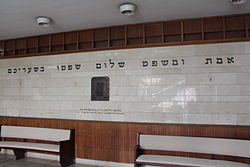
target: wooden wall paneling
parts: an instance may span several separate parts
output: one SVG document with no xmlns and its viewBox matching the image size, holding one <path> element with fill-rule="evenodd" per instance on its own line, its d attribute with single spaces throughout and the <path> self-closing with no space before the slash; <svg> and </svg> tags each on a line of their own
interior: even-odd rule
<svg viewBox="0 0 250 167">
<path fill-rule="evenodd" d="M 27 39 L 27 45 L 26 54 L 34 54 L 38 53 L 38 36 L 34 36 L 36 37 L 31 37 Z"/>
<path fill-rule="evenodd" d="M 204 35 L 204 40 L 218 40 L 223 39 L 223 18 L 221 17 L 213 17 L 211 18 L 207 18 L 203 19 Z"/>
<path fill-rule="evenodd" d="M 156 23 L 149 23 L 145 24 L 145 43 L 147 44 L 162 43 L 162 23 L 160 22 Z"/>
<path fill-rule="evenodd" d="M 199 44 L 212 43 L 249 41 L 250 27 L 250 18 L 249 13 L 246 14 L 241 14 L 191 19 L 176 20 L 159 22 L 144 23 L 129 25 L 125 25 L 108 27 L 60 33 L 13 39 L 4 40 L 6 44 L 4 47 L 5 51 L 5 56 L 1 58 L 5 58 L 24 57 L 23 48 L 15 49 L 15 42 L 18 42 L 18 48 L 25 39 L 27 44 L 26 49 L 26 56 L 42 55 L 67 53 L 81 51 L 90 51 L 105 50 L 115 48 L 131 48 L 174 45 L 191 44 Z M 34 44 L 37 44 L 36 40 L 38 40 L 38 46 L 32 46 L 32 40 L 34 40 Z M 49 45 L 48 42 L 48 37 L 49 39 Z"/>
<path fill-rule="evenodd" d="M 245 15 L 241 15 L 239 16 L 231 16 L 225 17 L 225 27 L 226 39 L 242 38 L 246 38 L 246 22 Z"/>
<path fill-rule="evenodd" d="M 77 32 L 75 31 L 73 32 L 68 32 L 64 33 L 64 50 L 68 51 L 69 50 L 77 50 L 78 47 L 77 46 L 78 41 L 77 40 L 78 36 L 77 38 Z"/>
<path fill-rule="evenodd" d="M 51 37 L 51 52 L 63 51 L 64 49 L 64 33 L 58 33 L 56 34 L 52 34 Z"/>
<path fill-rule="evenodd" d="M 22 38 L 20 39 L 16 39 L 15 44 L 15 55 L 25 55 L 26 53 L 26 38 Z"/>
<path fill-rule="evenodd" d="M 182 30 L 181 32 L 181 21 L 168 21 L 163 23 L 164 37 L 164 42 L 167 43 L 176 42 L 180 42 L 182 41 L 181 34 Z"/>
<path fill-rule="evenodd" d="M 82 31 L 79 31 L 79 49 L 82 50 L 90 49 L 94 47 L 93 44 L 94 46 L 93 37 L 93 30 L 86 30 Z"/>
<path fill-rule="evenodd" d="M 50 37 L 52 36 L 48 35 L 41 35 L 43 36 L 39 36 L 38 47 L 38 52 L 41 53 L 48 53 L 50 50 Z"/>
<path fill-rule="evenodd" d="M 197 41 L 202 40 L 202 19 L 192 19 L 188 20 L 184 20 L 183 24 L 184 32 L 184 41 Z"/>
<path fill-rule="evenodd" d="M 5 49 L 4 56 L 14 56 L 15 52 L 15 40 L 13 39 L 11 40 L 6 40 L 5 43 Z"/>
<path fill-rule="evenodd" d="M 110 42 L 108 42 L 109 38 L 109 28 L 97 28 L 99 29 L 95 29 L 94 32 L 94 48 L 105 48 L 109 47 L 108 43 Z"/>
<path fill-rule="evenodd" d="M 0 41 L 0 57 L 4 57 L 4 49 L 5 49 L 4 45 L 5 41 L 3 40 L 4 41 Z"/>
<path fill-rule="evenodd" d="M 174 124 L 137 123 L 113 122 L 92 121 L 70 120 L 45 119 L 31 118 L 0 117 L 0 124 L 9 125 L 31 126 L 40 127 L 70 129 L 76 129 L 76 154 L 77 158 L 91 159 L 96 160 L 119 162 L 129 163 L 133 163 L 134 157 L 134 149 L 136 142 L 136 133 L 162 135 L 189 136 L 204 137 L 232 138 L 239 139 L 250 139 L 250 126 L 237 126 L 215 125 L 196 125 Z M 188 153 L 171 152 L 167 153 L 165 152 L 161 154 L 176 155 L 184 155 L 190 157 L 215 157 L 210 155 L 204 155 Z M 229 160 L 234 160 L 250 164 L 250 159 L 223 157 L 217 157 L 220 158 L 225 158 Z"/>
<path fill-rule="evenodd" d="M 127 43 L 128 47 L 130 45 L 142 45 L 143 43 L 143 24 L 137 24 L 133 25 L 127 25 Z"/>
<path fill-rule="evenodd" d="M 125 26 L 114 26 L 116 27 L 111 27 L 110 30 L 110 46 L 113 47 L 121 47 L 125 46 Z"/>
</svg>

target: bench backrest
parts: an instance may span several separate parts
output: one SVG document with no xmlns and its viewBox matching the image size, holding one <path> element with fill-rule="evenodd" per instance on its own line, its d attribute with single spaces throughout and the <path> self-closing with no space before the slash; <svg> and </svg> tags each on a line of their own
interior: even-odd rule
<svg viewBox="0 0 250 167">
<path fill-rule="evenodd" d="M 227 139 L 219 138 L 192 137 L 173 136 L 151 135 L 146 135 L 140 134 L 139 137 L 138 141 L 141 149 L 160 150 L 176 151 L 181 152 L 191 152 L 200 153 L 215 154 L 241 157 L 250 158 L 250 141 L 248 140 Z"/>
<path fill-rule="evenodd" d="M 28 139 L 43 140 L 59 142 L 60 141 L 69 140 L 70 138 L 70 130 L 57 129 L 45 128 L 30 127 L 16 126 L 8 126 L 2 125 L 1 128 L 1 137 L 10 138 L 17 138 Z"/>
</svg>

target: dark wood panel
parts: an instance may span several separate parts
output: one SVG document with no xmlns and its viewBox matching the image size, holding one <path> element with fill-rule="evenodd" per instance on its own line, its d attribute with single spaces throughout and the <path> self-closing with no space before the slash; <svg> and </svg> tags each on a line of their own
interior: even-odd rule
<svg viewBox="0 0 250 167">
<path fill-rule="evenodd" d="M 17 39 L 15 45 L 16 43 L 15 49 L 26 49 L 26 38 L 22 38 L 24 39 Z"/>
<path fill-rule="evenodd" d="M 202 34 L 200 33 L 195 33 L 191 34 L 185 34 L 184 37 L 184 41 L 197 41 L 202 40 Z"/>
<path fill-rule="evenodd" d="M 54 52 L 63 51 L 64 49 L 64 35 L 63 33 L 59 33 L 57 34 L 52 34 L 51 37 L 51 51 Z"/>
<path fill-rule="evenodd" d="M 11 56 L 15 55 L 15 40 L 6 40 L 5 43 L 4 56 Z"/>
<path fill-rule="evenodd" d="M 225 27 L 226 31 L 241 30 L 245 30 L 246 26 L 246 16 L 242 15 L 244 16 L 237 16 L 225 17 Z"/>
<path fill-rule="evenodd" d="M 216 40 L 223 39 L 224 35 L 223 37 L 223 32 L 205 32 L 204 37 L 205 40 Z"/>
<path fill-rule="evenodd" d="M 222 32 L 223 30 L 223 18 L 221 17 L 217 17 L 213 18 L 206 18 L 203 20 L 204 32 Z"/>
<path fill-rule="evenodd" d="M 65 33 L 64 36 L 64 43 L 67 44 L 76 44 L 77 42 L 77 32 L 67 32 L 69 33 Z"/>
<path fill-rule="evenodd" d="M 125 39 L 119 39 L 115 40 L 111 40 L 110 42 L 110 46 L 113 47 L 123 47 L 125 44 Z"/>
<path fill-rule="evenodd" d="M 38 37 L 31 37 L 27 39 L 27 48 L 37 48 L 38 46 Z"/>
<path fill-rule="evenodd" d="M 51 43 L 52 47 L 54 45 L 63 45 L 64 39 L 64 34 L 62 33 L 58 33 L 60 34 L 52 34 L 51 39 L 52 40 Z"/>
<path fill-rule="evenodd" d="M 125 39 L 125 26 L 118 26 L 116 27 L 111 27 L 110 30 L 110 39 L 112 40 Z"/>
<path fill-rule="evenodd" d="M 164 22 L 164 35 L 174 35 L 181 34 L 181 21 L 171 21 L 167 22 Z"/>
<path fill-rule="evenodd" d="M 153 37 L 146 37 L 146 42 L 144 43 L 149 44 L 162 43 L 162 36 L 155 36 Z"/>
<path fill-rule="evenodd" d="M 175 42 L 179 42 L 183 39 L 181 39 L 181 35 L 166 35 L 164 38 L 164 42 L 167 43 Z"/>
<path fill-rule="evenodd" d="M 64 34 L 64 50 L 67 51 L 79 49 L 77 48 L 78 46 L 78 36 L 77 38 L 78 33 L 76 31 L 74 32 L 69 32 Z"/>
<path fill-rule="evenodd" d="M 85 50 L 93 48 L 93 42 L 82 42 L 80 43 L 79 44 L 79 49 L 81 50 Z"/>
<path fill-rule="evenodd" d="M 94 41 L 103 41 L 108 40 L 109 36 L 108 38 L 109 32 L 108 34 L 109 29 L 107 28 L 98 28 L 100 29 L 95 29 L 94 32 Z"/>
<path fill-rule="evenodd" d="M 130 38 L 142 38 L 143 36 L 143 24 L 137 24 L 133 25 L 128 25 L 127 28 L 127 37 Z"/>
<path fill-rule="evenodd" d="M 42 35 L 44 36 L 39 36 L 38 48 L 38 52 L 41 53 L 48 53 L 50 51 L 50 47 L 51 37 L 50 35 Z"/>
<path fill-rule="evenodd" d="M 235 38 L 245 38 L 246 36 L 246 31 L 244 30 L 240 30 L 236 31 L 227 31 L 226 34 L 226 38 L 230 39 Z"/>
<path fill-rule="evenodd" d="M 76 157 L 81 158 L 108 161 L 129 163 L 133 163 L 134 157 L 134 147 L 136 144 L 136 133 L 163 135 L 187 136 L 206 137 L 230 138 L 241 139 L 245 139 L 250 140 L 250 126 L 234 126 L 212 125 L 196 125 L 174 124 L 164 124 L 142 123 L 107 122 L 95 121 L 66 120 L 47 119 L 25 118 L 0 117 L 0 124 L 45 127 L 51 128 L 74 129 L 76 130 Z M 211 155 L 206 155 L 187 153 L 180 153 L 177 152 L 173 153 L 162 153 L 165 154 L 174 154 L 192 157 L 198 157 L 203 156 L 211 158 Z M 244 159 L 240 158 L 236 161 L 250 163 L 250 159 Z M 218 159 L 227 157 L 218 157 Z"/>
<path fill-rule="evenodd" d="M 191 20 L 185 20 L 183 21 L 184 29 L 184 34 L 185 34 L 201 33 L 202 31 L 202 19 L 193 19 Z"/>
<path fill-rule="evenodd" d="M 86 30 L 84 31 L 80 31 L 79 34 L 79 42 L 92 42 L 93 40 L 93 30 Z"/>
<path fill-rule="evenodd" d="M 6 40 L 5 43 L 5 50 L 7 51 L 16 49 L 15 48 L 15 40 Z"/>
<path fill-rule="evenodd" d="M 143 44 L 143 38 L 142 37 L 140 38 L 128 38 L 127 41 L 127 45 L 139 45 Z"/>
<path fill-rule="evenodd" d="M 39 36 L 39 47 L 48 46 L 50 45 L 50 35 L 42 35 L 44 36 Z"/>
<path fill-rule="evenodd" d="M 147 37 L 162 36 L 163 33 L 162 32 L 163 28 L 162 25 L 163 27 L 162 23 L 147 23 L 149 24 L 145 24 L 145 36 Z"/>
<path fill-rule="evenodd" d="M 17 39 L 15 42 L 15 55 L 25 55 L 26 53 L 26 38 L 21 38 L 23 39 Z"/>
<path fill-rule="evenodd" d="M 104 48 L 108 47 L 108 41 L 106 40 L 104 41 L 95 41 L 94 44 L 94 48 Z"/>
</svg>

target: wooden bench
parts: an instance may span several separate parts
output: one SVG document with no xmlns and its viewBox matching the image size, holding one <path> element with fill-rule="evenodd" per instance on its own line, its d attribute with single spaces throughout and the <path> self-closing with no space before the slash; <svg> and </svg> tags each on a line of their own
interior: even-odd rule
<svg viewBox="0 0 250 167">
<path fill-rule="evenodd" d="M 172 136 L 154 135 L 137 134 L 137 144 L 135 152 L 135 167 L 148 165 L 153 166 L 184 167 L 250 167 L 250 164 L 236 162 L 225 160 L 220 160 L 200 158 L 196 158 L 176 156 L 163 155 L 153 154 L 145 154 L 145 152 L 161 152 L 165 151 L 169 153 L 170 151 L 179 152 L 185 152 L 193 153 L 219 155 L 223 155 L 232 157 L 242 157 L 248 159 L 250 158 L 250 140 L 243 140 L 231 139 L 217 138 L 195 137 Z"/>
<path fill-rule="evenodd" d="M 60 158 L 60 162 L 61 166 L 65 167 L 75 163 L 75 151 L 74 130 L 53 129 L 49 128 L 26 127 L 20 126 L 11 126 L 1 125 L 1 134 L 0 149 L 4 148 L 5 149 L 11 149 L 13 150 L 17 160 L 25 157 L 26 151 L 35 151 L 55 154 L 59 154 Z"/>
</svg>

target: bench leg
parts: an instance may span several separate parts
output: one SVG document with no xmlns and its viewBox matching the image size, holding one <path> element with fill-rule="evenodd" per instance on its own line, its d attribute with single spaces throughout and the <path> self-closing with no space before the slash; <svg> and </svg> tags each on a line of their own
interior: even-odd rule
<svg viewBox="0 0 250 167">
<path fill-rule="evenodd" d="M 75 163 L 73 161 L 71 162 L 61 162 L 60 160 L 61 167 L 66 167 L 71 165 Z"/>
<path fill-rule="evenodd" d="M 17 160 L 24 158 L 25 156 L 26 151 L 24 150 L 17 149 L 13 149 L 13 151 L 16 157 L 16 161 Z"/>
<path fill-rule="evenodd" d="M 75 163 L 75 159 L 76 158 L 72 157 L 73 156 L 69 154 L 64 152 L 65 153 L 60 153 L 60 161 L 61 167 L 66 167 L 71 165 Z"/>
</svg>

